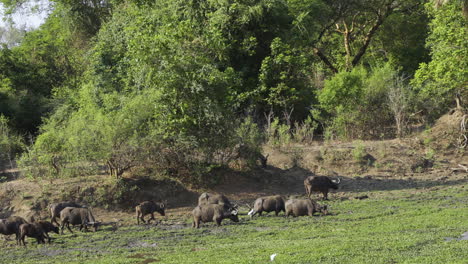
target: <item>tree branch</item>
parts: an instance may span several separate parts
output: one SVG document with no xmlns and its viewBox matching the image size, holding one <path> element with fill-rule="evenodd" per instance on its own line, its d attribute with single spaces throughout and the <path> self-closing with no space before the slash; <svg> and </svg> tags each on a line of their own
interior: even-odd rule
<svg viewBox="0 0 468 264">
<path fill-rule="evenodd" d="M 364 41 L 364 43 L 354 57 L 352 61 L 352 66 L 356 66 L 366 51 L 369 45 L 372 38 L 377 30 L 383 23 L 385 18 L 389 16 L 392 12 L 394 10 L 389 7 L 388 7 L 383 15 L 379 15 L 377 20 L 373 26 L 370 29 L 366 35 Z"/>
<path fill-rule="evenodd" d="M 313 50 L 314 54 L 318 56 L 325 64 L 328 68 L 332 70 L 332 72 L 337 73 L 338 73 L 338 71 L 323 53 L 317 48 L 313 48 Z"/>
</svg>

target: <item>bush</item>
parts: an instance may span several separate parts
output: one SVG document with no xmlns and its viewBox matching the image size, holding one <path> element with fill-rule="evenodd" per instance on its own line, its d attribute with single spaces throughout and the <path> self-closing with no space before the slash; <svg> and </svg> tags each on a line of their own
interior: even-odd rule
<svg viewBox="0 0 468 264">
<path fill-rule="evenodd" d="M 406 125 L 406 112 L 410 106 L 408 105 L 411 97 L 410 91 L 396 71 L 389 63 L 382 66 L 373 68 L 371 72 L 367 72 L 364 68 L 358 67 L 349 72 L 341 72 L 325 82 L 324 89 L 319 92 L 319 97 L 320 107 L 328 112 L 331 117 L 326 123 L 327 127 L 325 133 L 329 137 L 335 136 L 342 139 L 370 139 L 381 138 L 382 135 L 391 136 L 395 134 L 395 123 L 397 123 L 400 136 L 404 130 L 403 126 Z"/>
<path fill-rule="evenodd" d="M 8 123 L 8 119 L 4 116 L 0 114 L 0 170 L 4 162 L 10 163 L 10 167 L 17 154 L 18 154 L 25 150 L 26 146 L 22 137 L 12 131 Z"/>
</svg>

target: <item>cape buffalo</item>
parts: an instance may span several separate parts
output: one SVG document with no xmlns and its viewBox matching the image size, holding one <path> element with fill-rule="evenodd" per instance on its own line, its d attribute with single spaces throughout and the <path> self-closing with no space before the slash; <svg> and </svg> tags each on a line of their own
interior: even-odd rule
<svg viewBox="0 0 468 264">
<path fill-rule="evenodd" d="M 19 243 L 20 233 L 20 228 L 19 228 L 21 224 L 26 224 L 27 222 L 26 220 L 20 217 L 16 216 L 12 216 L 6 219 L 0 219 L 0 233 L 4 235 L 10 235 L 15 234 L 15 236 L 17 243 Z"/>
<path fill-rule="evenodd" d="M 42 229 L 42 230 L 44 233 L 45 239 L 46 237 L 48 241 L 50 244 L 51 239 L 49 235 L 48 234 L 49 232 L 53 232 L 57 234 L 59 234 L 59 227 L 58 227 L 47 221 L 38 221 L 34 223 L 37 223 Z"/>
<path fill-rule="evenodd" d="M 59 224 L 56 219 L 56 218 L 60 218 L 60 213 L 64 208 L 69 207 L 78 207 L 76 208 L 84 207 L 74 202 L 62 202 L 60 203 L 54 203 L 49 205 L 49 210 L 51 217 L 51 223 L 55 223 L 58 227 L 59 225 Z"/>
<path fill-rule="evenodd" d="M 62 210 L 60 214 L 61 224 L 61 233 L 63 234 L 64 228 L 66 224 L 68 230 L 72 233 L 74 232 L 70 228 L 70 224 L 74 226 L 76 225 L 80 225 L 80 232 L 84 227 L 86 231 L 88 225 L 92 225 L 95 231 L 97 231 L 98 225 L 90 209 L 86 208 L 67 207 Z"/>
<path fill-rule="evenodd" d="M 312 191 L 320 192 L 324 195 L 324 200 L 328 200 L 328 195 L 329 189 L 338 189 L 338 186 L 340 182 L 340 179 L 336 180 L 332 180 L 328 177 L 324 176 L 309 176 L 304 180 L 304 184 L 306 191 L 307 196 L 310 198 Z"/>
<path fill-rule="evenodd" d="M 286 200 L 285 207 L 286 210 L 285 215 L 287 216 L 292 215 L 296 217 L 299 216 L 304 216 L 306 215 L 310 216 L 314 216 L 312 215 L 317 212 L 321 213 L 324 215 L 328 214 L 327 210 L 327 205 L 322 206 L 318 204 L 310 199 L 291 199 L 287 201 Z"/>
<path fill-rule="evenodd" d="M 222 194 L 216 194 L 206 193 L 206 192 L 201 194 L 198 200 L 198 205 L 217 204 L 224 205 L 226 209 L 238 207 L 236 205 L 232 205 L 232 204 L 227 197 Z"/>
<path fill-rule="evenodd" d="M 144 216 L 151 214 L 151 218 L 147 220 L 149 224 L 150 220 L 155 220 L 154 213 L 154 212 L 158 212 L 161 216 L 165 216 L 165 204 L 163 203 L 157 203 L 153 201 L 145 201 L 136 206 L 137 225 L 139 222 L 140 218 L 145 224 Z"/>
<path fill-rule="evenodd" d="M 220 226 L 223 219 L 228 218 L 235 222 L 239 222 L 238 214 L 237 210 L 232 208 L 227 210 L 224 205 L 216 204 L 208 204 L 206 205 L 202 205 L 195 207 L 192 212 L 193 218 L 193 222 L 192 227 L 199 228 L 200 222 L 205 222 L 203 223 L 212 222 L 216 222 L 217 226 Z"/>
<path fill-rule="evenodd" d="M 21 246 L 21 241 L 25 247 L 26 246 L 25 239 L 26 236 L 35 238 L 36 239 L 38 244 L 45 243 L 44 239 L 45 237 L 44 233 L 40 225 L 36 222 L 31 224 L 27 223 L 19 225 L 20 234 L 19 243 Z"/>
<path fill-rule="evenodd" d="M 248 214 L 251 218 L 258 213 L 260 217 L 261 216 L 263 211 L 264 212 L 268 213 L 274 211 L 276 216 L 278 216 L 279 212 L 281 211 L 285 212 L 285 205 L 284 198 L 279 195 L 275 195 L 277 196 L 271 196 L 263 197 L 256 199 L 255 204 L 254 202 L 254 207 Z"/>
</svg>

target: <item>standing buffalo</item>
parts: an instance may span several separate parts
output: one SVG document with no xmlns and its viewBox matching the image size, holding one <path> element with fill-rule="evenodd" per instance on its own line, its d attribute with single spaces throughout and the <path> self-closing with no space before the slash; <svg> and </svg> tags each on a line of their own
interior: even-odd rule
<svg viewBox="0 0 468 264">
<path fill-rule="evenodd" d="M 58 227 L 47 221 L 38 221 L 34 223 L 36 223 L 41 227 L 44 234 L 45 238 L 48 238 L 47 239 L 50 244 L 51 239 L 49 235 L 48 234 L 49 232 L 53 232 L 57 234 L 59 234 L 59 227 Z"/>
<path fill-rule="evenodd" d="M 219 204 L 209 204 L 205 205 L 200 205 L 196 207 L 192 212 L 193 218 L 193 222 L 192 227 L 199 228 L 200 222 L 216 222 L 217 226 L 220 226 L 223 219 L 228 218 L 235 222 L 239 222 L 238 214 L 237 210 L 232 208 L 228 209 L 223 205 Z"/>
<path fill-rule="evenodd" d="M 313 214 L 317 212 L 322 213 L 324 216 L 328 213 L 326 205 L 322 206 L 318 204 L 310 199 L 289 199 L 285 204 L 286 213 L 285 211 L 286 216 L 292 215 L 296 217 L 299 216 L 303 216 L 307 215 L 309 216 L 313 216 Z"/>
<path fill-rule="evenodd" d="M 21 241 L 25 247 L 26 246 L 25 239 L 26 236 L 35 238 L 36 239 L 38 244 L 45 243 L 44 239 L 45 237 L 44 232 L 40 224 L 36 222 L 35 223 L 29 224 L 30 223 L 21 224 L 19 227 L 20 232 L 20 236 L 18 241 L 21 246 Z"/>
<path fill-rule="evenodd" d="M 97 230 L 99 223 L 96 222 L 94 217 L 91 212 L 90 209 L 86 208 L 66 207 L 60 212 L 61 226 L 61 233 L 63 234 L 64 227 L 66 225 L 69 231 L 73 233 L 69 225 L 80 225 L 80 232 L 84 227 L 86 231 L 88 225 L 93 225 L 94 231 L 98 231 Z"/>
<path fill-rule="evenodd" d="M 6 235 L 10 235 L 15 234 L 17 243 L 19 243 L 20 233 L 20 225 L 25 224 L 28 222 L 24 219 L 20 217 L 16 216 L 12 216 L 6 219 L 0 219 L 0 234 Z"/>
<path fill-rule="evenodd" d="M 256 199 L 255 204 L 254 202 L 254 207 L 248 214 L 251 218 L 258 213 L 260 217 L 261 216 L 263 211 L 264 212 L 268 213 L 274 211 L 276 216 L 278 216 L 279 212 L 281 211 L 285 212 L 285 205 L 284 198 L 279 195 L 275 195 L 277 196 L 271 196 L 263 197 Z"/>
<path fill-rule="evenodd" d="M 144 216 L 151 214 L 151 218 L 147 220 L 149 224 L 151 220 L 155 220 L 154 213 L 154 212 L 158 212 L 161 216 L 165 216 L 165 204 L 163 203 L 156 203 L 153 201 L 145 201 L 136 206 L 137 225 L 139 222 L 140 218 L 145 224 Z"/>
<path fill-rule="evenodd" d="M 236 207 L 237 206 L 233 205 L 232 204 L 227 197 L 222 194 L 216 194 L 206 193 L 206 192 L 201 194 L 198 200 L 198 205 L 217 204 L 222 205 L 227 209 Z"/>
<path fill-rule="evenodd" d="M 338 186 L 340 182 L 340 179 L 336 180 L 332 180 L 329 178 L 325 176 L 309 176 L 304 180 L 304 184 L 306 191 L 307 196 L 310 198 L 312 191 L 321 192 L 323 195 L 325 200 L 328 200 L 328 195 L 329 189 L 338 189 Z"/>
<path fill-rule="evenodd" d="M 69 207 L 75 207 L 79 208 L 84 207 L 74 202 L 63 202 L 59 203 L 54 203 L 49 205 L 49 210 L 51 217 L 51 223 L 55 223 L 58 227 L 59 225 L 59 224 L 56 219 L 56 218 L 60 218 L 60 213 L 64 208 Z"/>
</svg>

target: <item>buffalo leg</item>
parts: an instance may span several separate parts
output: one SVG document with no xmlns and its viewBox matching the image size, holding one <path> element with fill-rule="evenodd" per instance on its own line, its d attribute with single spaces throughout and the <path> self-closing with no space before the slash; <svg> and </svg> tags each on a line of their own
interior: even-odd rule
<svg viewBox="0 0 468 264">
<path fill-rule="evenodd" d="M 15 238 L 16 238 L 17 245 L 20 245 L 20 234 L 18 230 L 15 234 Z"/>
<path fill-rule="evenodd" d="M 217 226 L 221 226 L 221 221 L 223 220 L 219 218 L 218 217 L 215 221 L 217 225 Z"/>
<path fill-rule="evenodd" d="M 50 237 L 48 234 L 49 233 L 44 232 L 43 234 L 43 238 L 47 239 L 48 241 L 49 244 L 51 242 L 51 238 Z"/>
<path fill-rule="evenodd" d="M 148 225 L 149 224 L 151 220 L 155 220 L 154 213 L 154 212 L 151 213 L 151 217 L 148 221 Z M 157 220 L 156 223 L 157 225 Z"/>
<path fill-rule="evenodd" d="M 73 233 L 72 228 L 71 230 L 70 225 L 67 221 L 66 225 L 67 229 L 72 233 Z M 62 228 L 62 230 L 63 230 L 63 229 Z"/>
<path fill-rule="evenodd" d="M 144 216 L 143 213 L 140 217 L 141 221 L 146 224 L 146 221 L 144 220 Z"/>
<path fill-rule="evenodd" d="M 328 200 L 328 191 L 324 191 L 323 194 L 324 198 L 323 196 L 323 200 Z"/>
<path fill-rule="evenodd" d="M 54 222 L 57 226 L 61 226 L 60 225 L 57 220 L 57 217 L 53 216 L 52 218 L 51 216 L 51 223 L 53 224 Z"/>
<path fill-rule="evenodd" d="M 200 225 L 200 220 L 198 219 L 194 219 L 194 224 L 195 228 L 197 228 L 198 229 Z"/>
</svg>

